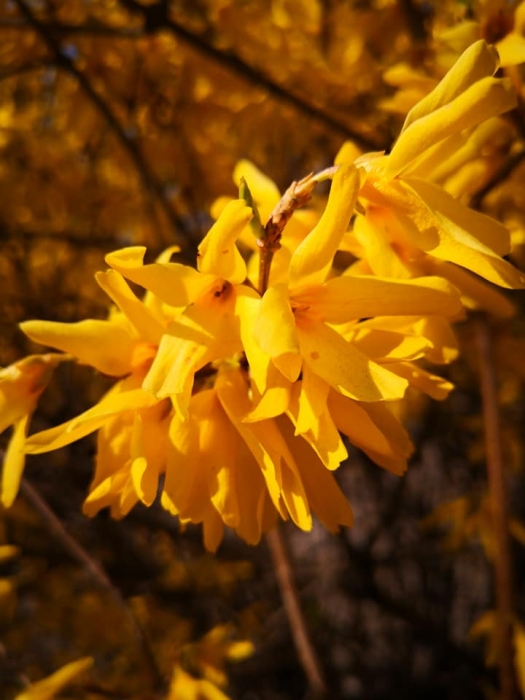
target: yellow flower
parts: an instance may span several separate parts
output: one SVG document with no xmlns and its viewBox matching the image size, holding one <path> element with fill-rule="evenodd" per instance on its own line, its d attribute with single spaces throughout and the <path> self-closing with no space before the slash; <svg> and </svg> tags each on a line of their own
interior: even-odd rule
<svg viewBox="0 0 525 700">
<path fill-rule="evenodd" d="M 97 280 L 120 309 L 111 311 L 108 321 L 88 320 L 72 324 L 41 321 L 29 321 L 21 324 L 22 329 L 33 340 L 70 353 L 81 362 L 107 374 L 123 378 L 93 407 L 63 424 L 30 436 L 23 446 L 27 454 L 37 454 L 60 448 L 99 430 L 96 472 L 84 508 L 86 514 L 93 515 L 102 507 L 111 506 L 114 516 L 123 517 L 138 500 L 150 506 L 156 495 L 159 475 L 164 471 L 164 458 L 161 451 L 164 421 L 171 408 L 169 401 L 161 401 L 140 387 L 157 351 L 161 336 L 174 314 L 161 315 L 162 308 L 150 295 L 143 303 L 134 295 L 120 273 L 111 270 L 97 275 Z"/>
<path fill-rule="evenodd" d="M 285 519 L 291 518 L 298 527 L 308 531 L 312 526 L 311 510 L 330 531 L 336 531 L 340 525 L 352 525 L 351 509 L 332 476 L 306 442 L 294 436 L 292 423 L 285 417 L 247 422 L 243 419 L 252 411 L 247 373 L 241 367 L 225 366 L 219 370 L 213 389 L 206 389 L 192 396 L 186 419 L 174 414 L 170 424 L 166 472 L 162 504 L 183 522 L 203 523 L 205 546 L 214 552 L 222 538 L 224 525 L 231 527 L 248 543 L 256 544 L 264 533 L 274 526 L 278 514 Z"/>
<path fill-rule="evenodd" d="M 390 155 L 367 154 L 357 159 L 354 164 L 366 170 L 366 180 L 359 194 L 360 213 L 354 223 L 354 239 L 371 272 L 379 276 L 405 278 L 436 274 L 449 279 L 464 292 L 464 303 L 469 306 L 483 305 L 506 316 L 513 311 L 508 304 L 491 290 L 456 267 L 464 268 L 497 285 L 509 288 L 525 287 L 525 276 L 501 258 L 510 251 L 510 235 L 505 227 L 487 216 L 469 209 L 432 181 L 436 165 L 454 156 L 464 131 L 491 117 L 510 109 L 515 105 L 515 97 L 509 81 L 492 77 L 498 66 L 497 52 L 480 40 L 467 50 L 436 88 L 409 112 L 402 131 Z M 343 150 L 339 159 L 347 160 Z"/>
<path fill-rule="evenodd" d="M 46 678 L 31 684 L 29 687 L 16 696 L 15 700 L 51 700 L 57 696 L 64 688 L 92 667 L 94 660 L 90 657 L 86 657 L 65 665 L 57 671 Z"/>
<path fill-rule="evenodd" d="M 229 700 L 229 697 L 213 684 L 205 679 L 200 679 L 196 678 L 185 671 L 178 665 L 174 669 L 168 694 L 167 700 Z"/>
<path fill-rule="evenodd" d="M 239 329 L 239 301 L 245 298 L 258 298 L 258 294 L 251 288 L 243 284 L 246 278 L 246 265 L 236 246 L 235 242 L 252 216 L 252 211 L 243 201 L 235 200 L 228 204 L 199 247 L 198 270 L 173 263 L 158 263 L 143 265 L 144 249 L 134 248 L 116 252 L 106 257 L 107 262 L 129 279 L 143 286 L 165 303 L 181 310 L 163 333 L 156 356 L 143 384 L 144 389 L 151 392 L 160 399 L 169 396 L 181 418 L 186 415 L 196 373 L 210 362 L 231 356 L 243 351 Z"/>
<path fill-rule="evenodd" d="M 294 250 L 309 233 L 318 221 L 320 214 L 316 208 L 307 207 L 296 210 L 288 222 L 281 237 L 279 250 L 274 255 L 270 276 L 271 282 L 285 281 L 290 259 Z M 281 199 L 281 195 L 276 185 L 253 164 L 247 160 L 242 160 L 237 163 L 233 175 L 234 182 L 239 188 L 242 177 L 247 183 L 263 224 L 269 219 L 272 212 Z M 256 237 L 250 227 L 245 227 L 239 237 L 239 241 L 253 251 L 257 251 Z M 256 254 L 249 259 L 247 267 L 248 277 L 255 286 L 257 286 L 258 266 L 258 255 Z M 211 213 L 214 218 L 218 218 L 231 199 L 226 197 L 222 197 L 214 202 Z"/>
<path fill-rule="evenodd" d="M 398 281 L 362 276 L 350 276 L 328 279 L 332 265 L 332 260 L 350 220 L 360 184 L 360 176 L 355 168 L 341 166 L 335 175 L 327 206 L 317 226 L 295 251 L 290 262 L 289 285 L 271 285 L 261 300 L 245 300 L 245 326 L 241 325 L 244 347 L 249 363 L 252 378 L 263 400 L 265 393 L 277 387 L 286 410 L 286 385 L 278 386 L 278 379 L 269 365 L 269 360 L 288 383 L 296 382 L 301 373 L 311 372 L 336 391 L 354 400 L 369 402 L 401 398 L 407 386 L 406 380 L 389 371 L 386 366 L 375 362 L 338 331 L 338 325 L 377 315 L 410 315 L 415 314 L 453 316 L 462 309 L 455 289 L 447 282 L 438 278 Z M 275 411 L 279 405 L 274 395 L 267 409 Z M 424 348 L 419 341 L 414 342 L 421 357 Z M 258 418 L 270 415 L 257 412 Z"/>
<path fill-rule="evenodd" d="M 521 2 L 516 3 L 505 0 L 481 0 L 477 5 L 474 20 L 465 20 L 450 28 L 438 34 L 437 40 L 445 47 L 461 51 L 470 44 L 481 38 L 485 39 L 489 44 L 494 44 L 500 57 L 500 63 L 502 67 L 515 66 L 525 62 L 525 3 Z"/>
<path fill-rule="evenodd" d="M 24 443 L 31 415 L 35 409 L 39 398 L 46 387 L 57 364 L 63 359 L 60 355 L 52 354 L 31 355 L 13 364 L 6 368 L 0 369 L 0 433 L 4 432 L 8 427 L 13 426 L 13 433 L 11 437 L 4 457 L 3 464 L 1 488 L 1 502 L 6 507 L 11 506 L 18 492 L 24 466 Z"/>
</svg>

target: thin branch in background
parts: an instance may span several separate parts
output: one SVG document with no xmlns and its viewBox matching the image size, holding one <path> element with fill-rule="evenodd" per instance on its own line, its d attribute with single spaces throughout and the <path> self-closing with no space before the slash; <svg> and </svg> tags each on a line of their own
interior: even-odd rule
<svg viewBox="0 0 525 700">
<path fill-rule="evenodd" d="M 487 318 L 484 314 L 479 314 L 475 320 L 475 328 L 479 362 L 480 381 L 485 433 L 488 487 L 496 544 L 496 555 L 494 567 L 496 608 L 496 633 L 499 643 L 498 667 L 502 700 L 513 700 L 517 697 L 514 668 L 514 654 L 512 628 L 513 616 L 513 592 L 512 565 L 508 521 L 508 502 L 500 419 L 498 408 L 497 382 L 494 363 L 491 331 Z"/>
<path fill-rule="evenodd" d="M 297 590 L 294 582 L 292 569 L 281 530 L 276 526 L 272 531 L 267 534 L 266 539 L 274 565 L 274 569 L 290 628 L 294 644 L 302 667 L 305 673 L 310 690 L 314 698 L 322 698 L 327 696 L 327 688 L 318 656 L 312 643 L 300 604 Z"/>
<path fill-rule="evenodd" d="M 120 592 L 114 585 L 102 568 L 66 530 L 63 524 L 36 489 L 24 478 L 21 484 L 21 494 L 40 515 L 52 536 L 60 543 L 68 554 L 86 570 L 94 581 L 103 589 L 107 591 L 122 610 L 133 632 L 136 641 L 142 652 L 141 656 L 144 661 L 144 665 L 154 689 L 161 689 L 164 685 L 164 679 L 158 667 L 149 642 L 139 623 Z"/>
<path fill-rule="evenodd" d="M 88 77 L 76 67 L 74 63 L 63 51 L 60 45 L 43 26 L 26 3 L 22 0 L 15 0 L 17 7 L 29 24 L 41 38 L 55 58 L 57 67 L 64 70 L 74 77 L 91 102 L 102 115 L 110 128 L 131 158 L 138 172 L 147 192 L 150 192 L 166 214 L 175 231 L 179 233 L 177 239 L 180 243 L 181 235 L 188 235 L 187 227 L 165 198 L 162 185 L 157 182 L 150 171 L 142 154 L 136 144 L 126 136 L 115 114 L 99 93 L 94 89 Z M 157 227 L 160 233 L 163 229 L 157 221 Z M 151 214 L 156 218 L 154 207 Z"/>
<path fill-rule="evenodd" d="M 289 105 L 313 120 L 324 125 L 336 134 L 348 139 L 352 139 L 357 145 L 366 150 L 382 150 L 387 145 L 375 142 L 372 137 L 359 132 L 338 120 L 329 113 L 291 92 L 274 81 L 262 72 L 246 63 L 238 56 L 230 52 L 226 53 L 208 43 L 203 39 L 169 17 L 167 4 L 162 1 L 152 5 L 143 5 L 135 0 L 121 0 L 122 5 L 130 11 L 142 15 L 145 25 L 145 31 L 151 33 L 162 30 L 167 30 L 171 32 L 181 41 L 216 64 L 224 68 L 252 86 L 257 86 L 265 90 L 271 97 Z"/>
<path fill-rule="evenodd" d="M 483 201 L 487 195 L 499 185 L 506 181 L 507 179 L 525 158 L 525 150 L 521 150 L 508 158 L 502 166 L 494 174 L 490 179 L 471 199 L 470 206 L 474 209 L 481 209 Z"/>
<path fill-rule="evenodd" d="M 138 40 L 145 35 L 141 29 L 114 28 L 94 21 L 90 21 L 85 24 L 74 24 L 40 21 L 39 23 L 42 30 L 51 35 L 69 35 L 92 36 L 99 36 L 120 39 Z M 27 31 L 28 27 L 28 23 L 18 20 L 12 20 L 10 21 L 0 21 L 0 29 L 7 29 L 11 31 Z"/>
</svg>

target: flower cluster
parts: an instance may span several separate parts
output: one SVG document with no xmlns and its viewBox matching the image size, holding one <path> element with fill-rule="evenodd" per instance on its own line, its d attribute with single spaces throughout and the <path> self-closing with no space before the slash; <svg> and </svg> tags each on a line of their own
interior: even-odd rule
<svg viewBox="0 0 525 700">
<path fill-rule="evenodd" d="M 443 189 L 434 175 L 439 165 L 453 153 L 460 139 L 484 120 L 513 108 L 515 99 L 510 83 L 495 77 L 497 53 L 481 41 L 470 48 L 436 88 L 410 111 L 399 139 L 389 155 L 375 153 L 357 156 L 350 145 L 343 148 L 332 168 L 293 184 L 280 200 L 274 186 L 248 166 L 241 182 L 241 198 L 216 204 L 217 220 L 199 246 L 196 268 L 172 261 L 177 251 L 169 248 L 156 262 L 144 263 L 145 248 L 133 246 L 107 255 L 108 270 L 95 277 L 113 304 L 108 320 L 87 320 L 71 324 L 33 320 L 21 324 L 26 336 L 118 380 L 94 407 L 63 424 L 29 436 L 22 447 L 27 455 L 57 449 L 98 430 L 96 469 L 83 509 L 89 516 L 108 506 L 115 517 L 123 517 L 138 501 L 151 506 L 160 489 L 161 504 L 183 524 L 202 523 L 206 548 L 216 550 L 226 525 L 252 545 L 282 517 L 309 531 L 313 514 L 331 531 L 352 524 L 352 510 L 332 474 L 348 456 L 344 437 L 380 466 L 401 475 L 412 451 L 411 440 L 389 406 L 412 386 L 436 399 L 445 398 L 452 385 L 416 363 L 422 359 L 441 364 L 453 359 L 457 351 L 449 323 L 463 317 L 465 307 L 507 308 L 504 300 L 478 277 L 508 288 L 525 287 L 525 277 L 501 257 L 509 251 L 509 234 L 501 224 L 469 209 Z M 2 406 L 1 427 L 26 420 L 35 403 L 22 385 L 15 416 Z M 331 190 L 323 212 L 294 210 L 307 204 L 317 181 L 331 178 Z M 339 249 L 353 250 L 357 262 L 341 273 L 333 264 Z M 248 261 L 237 244 L 251 238 L 254 242 Z M 8 458 L 4 466 L 4 485 L 14 468 Z M 3 489 L 3 503 L 11 503 L 13 488 Z M 144 289 L 143 299 L 133 293 L 130 282 Z M 20 430 L 14 437 L 20 454 Z"/>
</svg>

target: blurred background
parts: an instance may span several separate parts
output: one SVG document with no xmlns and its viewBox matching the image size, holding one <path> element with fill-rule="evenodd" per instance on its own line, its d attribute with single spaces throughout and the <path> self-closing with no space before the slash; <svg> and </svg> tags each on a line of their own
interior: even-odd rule
<svg viewBox="0 0 525 700">
<path fill-rule="evenodd" d="M 430 90 L 452 59 L 436 50 L 438 32 L 467 20 L 482 37 L 491 30 L 494 42 L 513 29 L 514 3 L 387 0 L 4 0 L 0 1 L 0 365 L 7 365 L 32 349 L 16 325 L 27 318 L 67 321 L 107 315 L 107 300 L 92 278 L 108 251 L 131 244 L 147 245 L 149 259 L 176 243 L 189 264 L 212 220 L 209 210 L 217 197 L 237 194 L 231 173 L 239 159 L 249 159 L 283 190 L 293 181 L 330 165 L 346 139 L 365 152 L 390 149 L 414 96 Z M 214 557 L 204 552 L 198 527 L 185 530 L 158 505 L 137 508 L 121 523 L 103 513 L 89 521 L 80 512 L 92 471 L 94 443 L 88 439 L 55 453 L 29 459 L 26 486 L 13 508 L 0 514 L 0 557 L 0 698 L 13 699 L 28 680 L 37 680 L 80 656 L 93 656 L 96 663 L 88 678 L 59 697 L 148 699 L 167 696 L 163 684 L 177 662 L 198 677 L 216 662 L 197 643 L 210 629 L 228 622 L 230 639 L 251 639 L 256 649 L 251 657 L 228 667 L 222 690 L 234 700 L 276 700 L 308 697 L 304 675 L 296 657 L 266 546 L 251 548 L 230 534 Z M 464 359 L 447 370 L 459 387 L 443 405 L 413 395 L 402 409 L 417 449 L 406 478 L 386 474 L 355 450 L 338 475 L 356 513 L 356 526 L 334 538 L 317 525 L 309 535 L 285 526 L 305 614 L 330 685 L 330 698 L 489 698 L 497 677 L 486 665 L 482 643 L 468 635 L 473 623 L 493 605 L 490 526 L 487 522 L 483 432 L 477 372 L 469 325 L 459 328 Z M 501 354 L 516 361 L 501 374 L 505 443 L 516 539 L 524 541 L 523 462 L 522 344 L 501 346 Z M 109 384 L 87 369 L 61 366 L 32 423 L 34 431 L 67 419 L 96 401 Z M 500 212 L 503 202 L 523 221 L 522 169 L 509 174 L 516 187 L 483 202 Z M 522 126 L 490 151 L 499 164 L 511 156 Z M 523 582 L 525 559 L 522 546 L 515 542 L 515 581 Z M 394 69 L 402 64 L 413 80 L 404 79 L 402 97 Z M 103 566 L 108 578 L 103 580 L 89 568 L 93 561 Z M 523 614 L 523 587 L 517 586 L 517 610 Z M 491 184 L 489 168 L 478 188 Z"/>
</svg>

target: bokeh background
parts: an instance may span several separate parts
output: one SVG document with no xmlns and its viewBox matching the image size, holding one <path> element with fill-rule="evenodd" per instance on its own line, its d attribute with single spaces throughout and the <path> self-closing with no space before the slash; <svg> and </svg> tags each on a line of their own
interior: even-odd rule
<svg viewBox="0 0 525 700">
<path fill-rule="evenodd" d="M 512 26 L 513 3 L 380 0 L 3 0 L 0 5 L 0 365 L 6 365 L 33 349 L 16 327 L 27 318 L 67 321 L 106 316 L 107 303 L 92 274 L 104 266 L 104 254 L 124 245 L 146 244 L 150 260 L 168 245 L 179 244 L 183 258 L 192 263 L 198 244 L 211 223 L 210 208 L 217 197 L 237 192 L 231 175 L 239 159 L 249 159 L 283 190 L 293 181 L 330 165 L 342 144 L 349 139 L 366 152 L 389 149 L 407 114 L 390 71 L 401 63 L 420 73 L 413 91 L 435 84 L 447 63 L 436 59 L 437 32 L 466 19 L 478 23 L 480 35 L 499 17 L 502 33 Z M 184 531 L 160 506 L 138 507 L 121 523 L 102 514 L 89 521 L 80 512 L 92 471 L 94 444 L 88 439 L 52 454 L 29 459 L 26 485 L 13 509 L 0 513 L 0 542 L 17 548 L 0 558 L 0 698 L 12 699 L 28 680 L 37 680 L 79 656 L 93 656 L 96 663 L 88 678 L 59 697 L 145 699 L 166 697 L 164 683 L 176 662 L 202 675 L 207 653 L 192 645 L 216 625 L 231 624 L 231 639 L 252 639 L 256 653 L 228 669 L 227 695 L 241 700 L 281 700 L 307 697 L 307 686 L 293 646 L 266 546 L 251 548 L 229 535 L 215 557 L 204 552 L 198 527 Z M 334 538 L 316 525 L 309 535 L 285 526 L 306 616 L 334 698 L 392 699 L 483 698 L 495 685 L 495 671 L 486 667 L 482 643 L 468 636 L 473 623 L 493 605 L 490 529 L 484 508 L 486 478 L 477 368 L 469 326 L 459 328 L 464 357 L 447 371 L 459 387 L 442 406 L 412 396 L 402 410 L 418 449 L 405 478 L 385 473 L 355 451 L 338 476 L 355 510 L 356 526 Z M 511 354 L 519 359 L 502 376 L 505 443 L 514 518 L 524 517 L 522 348 L 519 339 Z M 44 395 L 32 428 L 42 429 L 82 411 L 107 388 L 106 380 L 78 367 L 63 367 Z M 523 611 L 524 553 L 518 541 L 514 548 L 518 612 Z M 524 197 L 517 185 L 508 198 L 518 220 L 523 220 Z M 512 154 L 511 139 L 497 145 L 500 161 Z M 503 189 L 493 203 L 494 209 L 508 204 Z M 511 176 L 518 185 L 525 175 L 518 167 Z M 93 561 L 104 568 L 107 579 L 91 569 Z"/>
</svg>

